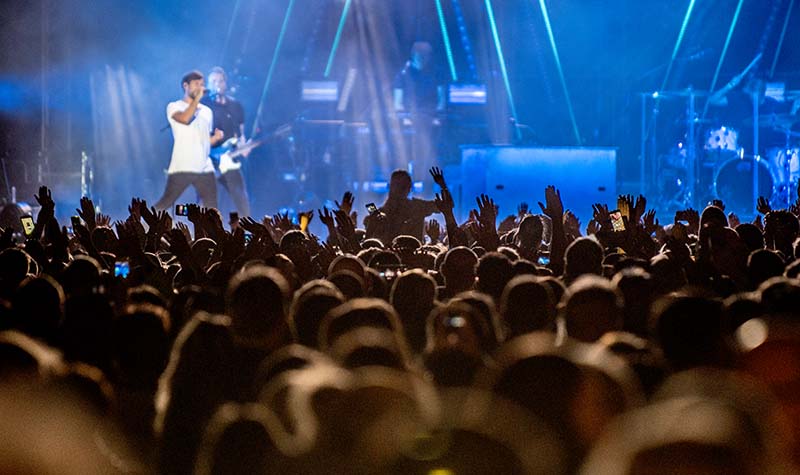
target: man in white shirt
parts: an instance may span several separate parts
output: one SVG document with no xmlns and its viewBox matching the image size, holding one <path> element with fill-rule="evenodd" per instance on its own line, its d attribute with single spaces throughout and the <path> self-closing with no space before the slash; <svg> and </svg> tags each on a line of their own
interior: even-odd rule
<svg viewBox="0 0 800 475">
<path fill-rule="evenodd" d="M 198 71 L 191 71 L 182 78 L 181 83 L 184 93 L 183 99 L 167 104 L 167 117 L 173 133 L 174 142 L 166 186 L 163 195 L 154 206 L 157 210 L 170 209 L 187 187 L 194 186 L 204 207 L 217 208 L 217 191 L 213 165 L 209 156 L 210 147 L 224 139 L 222 130 L 214 129 L 212 135 L 213 114 L 211 110 L 200 102 L 205 93 L 204 76 Z"/>
</svg>

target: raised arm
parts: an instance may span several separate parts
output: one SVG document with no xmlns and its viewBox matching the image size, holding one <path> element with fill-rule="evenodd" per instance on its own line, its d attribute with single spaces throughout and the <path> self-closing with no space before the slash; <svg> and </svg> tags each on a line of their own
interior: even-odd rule
<svg viewBox="0 0 800 475">
<path fill-rule="evenodd" d="M 188 107 L 182 111 L 177 111 L 171 114 L 170 117 L 181 124 L 188 125 L 193 121 L 195 114 L 205 91 L 204 89 L 200 89 L 198 92 L 191 96 L 191 100 Z"/>
</svg>

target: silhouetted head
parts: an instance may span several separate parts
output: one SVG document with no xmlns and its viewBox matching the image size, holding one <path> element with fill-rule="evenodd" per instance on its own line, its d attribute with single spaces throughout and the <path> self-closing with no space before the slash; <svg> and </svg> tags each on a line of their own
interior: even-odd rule
<svg viewBox="0 0 800 475">
<path fill-rule="evenodd" d="M 288 340 L 289 333 L 286 318 L 286 310 L 289 288 L 287 281 L 279 271 L 273 268 L 264 266 L 255 266 L 238 273 L 229 283 L 225 299 L 227 312 L 231 319 L 231 327 L 234 335 L 239 339 L 245 341 L 250 341 L 258 345 L 266 345 L 271 348 L 284 343 Z"/>
<path fill-rule="evenodd" d="M 474 251 L 465 246 L 458 246 L 447 251 L 441 264 L 440 271 L 448 288 L 454 288 L 456 292 L 469 289 L 474 287 L 476 267 L 478 262 L 478 258 Z"/>
<path fill-rule="evenodd" d="M 407 171 L 400 169 L 393 171 L 390 179 L 389 188 L 389 198 L 406 198 L 411 191 L 412 187 L 412 180 L 410 175 Z"/>
<path fill-rule="evenodd" d="M 588 237 L 582 237 L 570 244 L 566 251 L 565 258 L 565 279 L 567 283 L 571 282 L 584 274 L 603 275 L 603 269 L 602 265 L 603 259 L 603 248 L 595 239 Z"/>
<path fill-rule="evenodd" d="M 555 331 L 556 311 L 556 303 L 551 290 L 549 286 L 541 282 L 537 277 L 527 275 L 514 277 L 506 286 L 500 301 L 500 317 L 507 331 L 507 337 L 511 338 L 529 332 L 538 330 L 547 331 Z"/>
<path fill-rule="evenodd" d="M 311 348 L 319 348 L 318 336 L 320 324 L 325 315 L 332 309 L 343 303 L 345 299 L 344 295 L 332 283 L 330 287 L 319 286 L 302 293 L 303 288 L 297 292 L 290 309 L 289 316 L 290 325 L 295 341 Z"/>
<path fill-rule="evenodd" d="M 784 261 L 777 252 L 765 249 L 759 249 L 751 253 L 748 258 L 747 265 L 747 273 L 752 286 L 756 287 L 771 277 L 781 276 L 784 271 Z"/>
<path fill-rule="evenodd" d="M 437 288 L 435 280 L 425 272 L 419 269 L 413 269 L 403 273 L 393 281 L 390 297 L 390 303 L 397 310 L 407 334 L 412 349 L 417 352 L 421 352 L 425 344 L 425 321 L 427 316 L 434 307 L 437 296 Z"/>
<path fill-rule="evenodd" d="M 477 281 L 475 286 L 478 290 L 491 296 L 494 300 L 496 305 L 499 302 L 504 288 L 514 275 L 513 265 L 509 259 L 503 254 L 496 252 L 489 252 L 480 258 L 476 270 Z"/>
<path fill-rule="evenodd" d="M 589 342 L 597 341 L 602 335 L 608 332 L 621 330 L 623 322 L 622 305 L 622 296 L 608 280 L 598 276 L 584 275 L 568 287 L 565 297 L 564 316 L 568 335 L 580 341 Z"/>
</svg>

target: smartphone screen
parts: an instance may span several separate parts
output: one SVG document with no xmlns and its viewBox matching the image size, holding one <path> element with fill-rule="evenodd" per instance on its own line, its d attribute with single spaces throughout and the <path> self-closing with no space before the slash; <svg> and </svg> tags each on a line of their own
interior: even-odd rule
<svg viewBox="0 0 800 475">
<path fill-rule="evenodd" d="M 370 215 L 371 214 L 375 214 L 378 210 L 377 206 L 373 203 L 369 203 L 365 205 Z"/>
<path fill-rule="evenodd" d="M 308 226 L 309 222 L 309 217 L 305 214 L 301 214 L 300 217 L 300 221 L 299 226 L 300 224 L 300 231 L 305 232 Z"/>
<path fill-rule="evenodd" d="M 188 205 L 183 204 L 179 204 L 175 206 L 175 215 L 178 216 L 187 216 L 188 214 Z"/>
<path fill-rule="evenodd" d="M 625 230 L 625 227 L 621 212 L 619 209 L 618 209 L 611 212 L 610 215 L 612 223 L 613 229 L 617 232 Z"/>
<path fill-rule="evenodd" d="M 115 277 L 120 277 L 124 279 L 127 278 L 130 272 L 129 262 L 125 261 L 116 261 L 115 266 L 114 273 Z"/>
<path fill-rule="evenodd" d="M 34 219 L 29 215 L 20 217 L 20 221 L 22 225 L 25 236 L 29 236 L 33 233 L 35 226 Z"/>
<path fill-rule="evenodd" d="M 544 266 L 549 265 L 550 261 L 549 257 L 547 256 L 540 256 L 537 261 L 539 265 L 543 265 Z"/>
</svg>

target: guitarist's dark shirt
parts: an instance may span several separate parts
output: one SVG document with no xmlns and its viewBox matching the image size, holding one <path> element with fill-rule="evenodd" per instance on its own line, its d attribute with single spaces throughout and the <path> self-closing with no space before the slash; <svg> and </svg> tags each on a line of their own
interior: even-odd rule
<svg viewBox="0 0 800 475">
<path fill-rule="evenodd" d="M 230 96 L 225 96 L 226 102 L 223 104 L 216 101 L 216 95 L 204 97 L 201 102 L 213 110 L 213 128 L 222 130 L 224 134 L 224 141 L 230 138 L 238 135 L 240 131 L 239 127 L 244 121 L 244 112 L 243 108 L 239 102 Z"/>
</svg>

